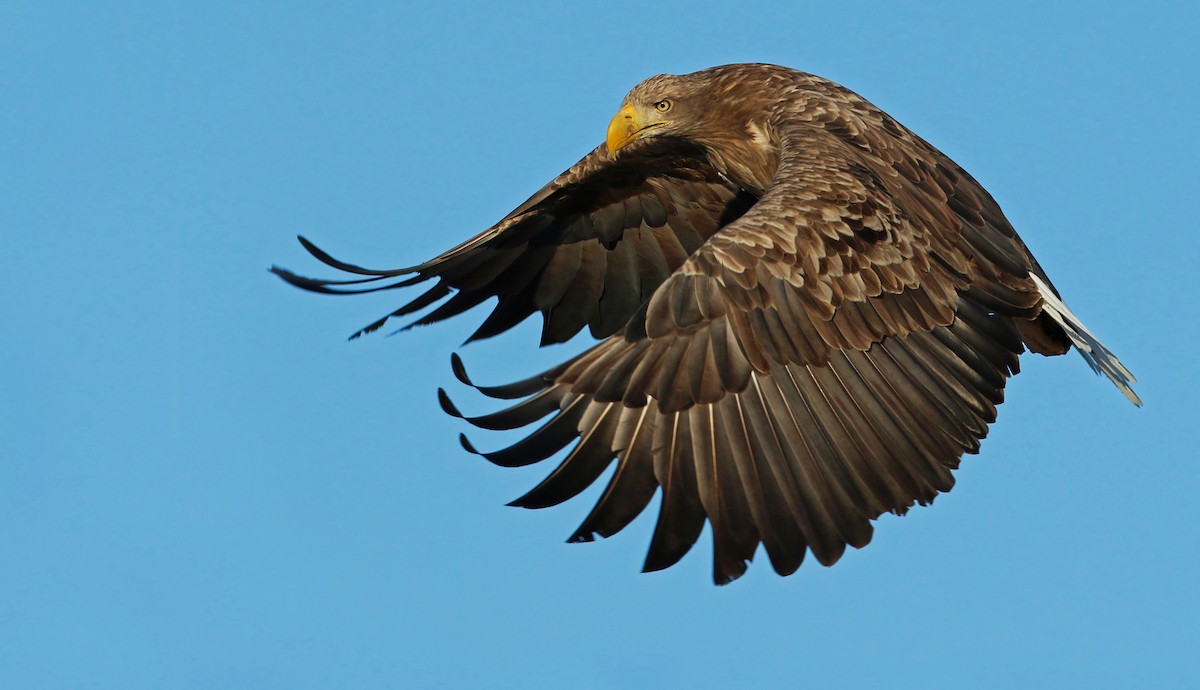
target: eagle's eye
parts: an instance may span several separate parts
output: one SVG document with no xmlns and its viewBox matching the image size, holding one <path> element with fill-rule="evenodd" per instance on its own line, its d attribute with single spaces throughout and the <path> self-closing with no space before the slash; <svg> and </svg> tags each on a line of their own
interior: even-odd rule
<svg viewBox="0 0 1200 690">
<path fill-rule="evenodd" d="M 659 101 L 654 104 L 655 109 L 660 112 L 666 112 L 671 109 L 672 105 L 671 101 L 665 99 Z"/>
</svg>

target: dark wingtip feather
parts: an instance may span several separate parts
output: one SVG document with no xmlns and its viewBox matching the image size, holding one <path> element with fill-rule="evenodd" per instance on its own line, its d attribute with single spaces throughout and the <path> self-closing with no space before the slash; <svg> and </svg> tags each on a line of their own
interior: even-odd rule
<svg viewBox="0 0 1200 690">
<path fill-rule="evenodd" d="M 391 317 L 391 315 L 383 317 L 360 329 L 351 335 L 348 339 L 353 340 L 357 339 L 360 337 L 374 332 L 381 328 Z"/>
<path fill-rule="evenodd" d="M 475 387 L 475 384 L 470 380 L 460 356 L 456 353 L 451 353 L 451 364 L 453 373 L 456 379 L 462 383 L 469 386 Z"/>
<path fill-rule="evenodd" d="M 714 572 L 713 579 L 714 584 L 719 587 L 723 587 L 732 583 L 744 575 L 746 568 L 744 567 L 741 572 L 733 573 L 720 573 Z"/>
<path fill-rule="evenodd" d="M 547 387 L 546 377 L 550 372 L 539 374 L 522 380 L 499 386 L 481 386 L 474 383 L 468 375 L 461 359 L 456 353 L 452 353 L 451 358 L 452 370 L 456 379 L 465 385 L 470 386 L 488 397 L 499 399 L 514 399 L 529 396 Z"/>
<path fill-rule="evenodd" d="M 306 251 L 315 258 L 328 265 L 343 270 L 349 270 L 353 272 L 358 272 L 362 270 L 357 267 L 338 261 L 322 250 L 309 240 L 302 235 L 297 235 L 297 239 Z M 352 270 L 357 268 L 358 271 Z"/>
<path fill-rule="evenodd" d="M 297 235 L 298 242 L 315 258 L 325 264 L 344 271 L 361 275 L 380 276 L 395 276 L 407 274 L 414 272 L 411 268 L 405 268 L 390 270 L 374 270 L 364 268 L 338 260 L 322 250 L 302 235 Z"/>
<path fill-rule="evenodd" d="M 443 411 L 449 415 L 456 418 L 462 419 L 463 415 L 452 402 L 444 389 L 439 387 L 437 393 L 438 397 L 438 401 Z"/>
<path fill-rule="evenodd" d="M 425 325 L 418 322 L 411 322 L 386 334 L 386 337 L 392 337 L 411 330 L 415 327 L 421 325 Z"/>
<path fill-rule="evenodd" d="M 277 265 L 273 265 L 268 269 L 270 273 L 274 274 L 290 284 L 296 284 L 292 281 L 300 277 L 289 270 Z"/>
<path fill-rule="evenodd" d="M 640 572 L 644 574 L 661 571 L 669 567 L 678 561 L 678 559 L 669 563 L 664 563 L 657 561 L 652 562 L 648 559 L 644 561 Z"/>
<path fill-rule="evenodd" d="M 316 279 L 299 275 L 277 265 L 272 265 L 269 271 L 288 283 L 301 289 L 322 294 L 340 295 L 349 294 L 364 294 L 408 287 L 426 280 L 426 276 L 418 275 L 389 284 L 356 287 L 374 283 L 387 278 L 405 274 L 403 272 L 387 271 L 369 271 L 338 262 L 336 267 L 356 275 L 365 275 L 371 277 L 345 280 Z"/>
<path fill-rule="evenodd" d="M 560 504 L 566 498 L 554 497 L 547 497 L 546 492 L 538 490 L 543 487 L 540 485 L 518 498 L 506 504 L 509 507 L 517 507 L 529 509 L 539 509 L 549 507 Z"/>
<path fill-rule="evenodd" d="M 468 452 L 475 455 L 482 455 L 470 442 L 465 434 L 460 434 L 459 440 L 461 446 Z"/>
<path fill-rule="evenodd" d="M 333 294 L 334 291 L 327 289 L 328 281 L 319 280 L 298 275 L 285 268 L 275 265 L 268 270 L 289 284 L 302 289 L 314 292 Z"/>
</svg>

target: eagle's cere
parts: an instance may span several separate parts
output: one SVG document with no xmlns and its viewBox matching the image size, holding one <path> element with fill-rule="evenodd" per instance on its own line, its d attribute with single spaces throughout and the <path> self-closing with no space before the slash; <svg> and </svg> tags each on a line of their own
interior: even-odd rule
<svg viewBox="0 0 1200 690">
<path fill-rule="evenodd" d="M 1072 314 L 991 196 L 953 161 L 855 93 L 818 77 L 778 66 L 746 64 L 650 78 L 631 90 L 608 127 L 606 141 L 490 229 L 429 261 L 403 270 L 373 271 L 336 261 L 302 239 L 318 260 L 363 277 L 344 281 L 319 281 L 272 269 L 295 286 L 326 293 L 361 292 L 433 282 L 423 294 L 362 331 L 437 304 L 415 324 L 435 323 L 495 297 L 497 302 L 471 339 L 491 337 L 539 312 L 543 344 L 565 341 L 586 327 L 601 342 L 572 360 L 512 385 L 476 388 L 491 397 L 519 401 L 498 412 L 465 420 L 484 429 L 513 429 L 546 420 L 520 443 L 483 456 L 503 466 L 529 465 L 571 448 L 547 478 L 513 505 L 544 508 L 583 492 L 615 459 L 617 467 L 599 501 L 570 540 L 585 541 L 619 532 L 660 493 L 661 504 L 645 570 L 674 565 L 694 544 L 707 520 L 713 528 L 715 581 L 722 584 L 742 575 L 761 542 L 779 574 L 795 572 L 808 551 L 826 566 L 871 540 L 873 519 L 886 512 L 901 513 L 950 489 L 961 455 L 977 452 L 1023 350 L 1054 356 L 1075 347 L 1134 403 L 1133 376 Z M 442 407 L 462 417 L 441 390 Z M 455 374 L 470 384 L 456 357 Z"/>
</svg>

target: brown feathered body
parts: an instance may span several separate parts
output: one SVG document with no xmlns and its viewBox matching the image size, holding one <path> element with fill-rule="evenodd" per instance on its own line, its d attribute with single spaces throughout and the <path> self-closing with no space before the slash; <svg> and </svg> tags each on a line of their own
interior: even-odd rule
<svg viewBox="0 0 1200 690">
<path fill-rule="evenodd" d="M 871 539 L 873 519 L 886 512 L 900 513 L 951 488 L 961 455 L 977 451 L 1024 349 L 1055 356 L 1074 346 L 1134 402 L 1129 372 L 1077 321 L 988 192 L 951 160 L 855 93 L 813 75 L 771 65 L 729 65 L 687 75 L 651 77 L 624 99 L 622 129 L 486 232 L 418 267 L 376 272 L 339 262 L 304 242 L 325 263 L 365 276 L 352 281 L 316 281 L 275 269 L 291 283 L 320 292 L 358 292 L 435 281 L 430 289 L 389 316 L 401 316 L 441 303 L 416 323 L 432 323 L 498 297 L 473 339 L 496 335 L 536 312 L 543 316 L 542 344 L 565 341 L 585 327 L 602 342 L 572 360 L 522 382 L 478 389 L 491 397 L 519 400 L 506 410 L 467 420 L 484 429 L 511 429 L 542 422 L 523 442 L 483 456 L 503 466 L 529 465 L 570 449 L 548 477 L 513 505 L 544 508 L 578 495 L 616 461 L 608 486 L 571 541 L 618 533 L 660 493 L 660 513 L 644 569 L 658 570 L 678 562 L 710 522 L 714 541 L 714 579 L 721 584 L 742 575 L 760 543 L 781 575 L 794 572 L 808 552 L 826 566 Z M 441 391 L 444 409 L 461 416 Z M 456 358 L 457 376 L 470 382 Z"/>
</svg>

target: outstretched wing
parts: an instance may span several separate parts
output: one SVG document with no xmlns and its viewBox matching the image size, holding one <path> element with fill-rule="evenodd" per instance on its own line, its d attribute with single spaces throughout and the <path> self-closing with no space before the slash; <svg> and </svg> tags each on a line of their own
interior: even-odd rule
<svg viewBox="0 0 1200 690">
<path fill-rule="evenodd" d="M 390 318 L 412 314 L 441 302 L 437 307 L 411 325 L 429 324 L 461 313 L 494 296 L 499 301 L 470 340 L 489 337 L 505 331 L 537 311 L 543 315 L 542 344 L 565 342 L 587 325 L 594 337 L 602 338 L 618 332 L 661 283 L 721 227 L 741 215 L 757 199 L 716 172 L 700 148 L 679 139 L 656 138 L 628 147 L 614 160 L 602 144 L 490 229 L 425 263 L 396 270 L 371 270 L 337 261 L 301 237 L 301 242 L 316 258 L 335 268 L 365 277 L 351 280 L 314 280 L 274 266 L 272 270 L 294 286 L 322 293 L 357 293 L 400 288 L 431 280 L 434 284 L 415 299 L 358 332 L 355 336 L 378 329 Z"/>
<path fill-rule="evenodd" d="M 479 389 L 495 398 L 527 398 L 508 409 L 468 420 L 483 428 L 513 428 L 550 418 L 524 441 L 485 457 L 505 467 L 539 462 L 574 444 L 558 468 L 514 505 L 539 508 L 565 501 L 590 485 L 615 458 L 618 465 L 607 488 L 572 540 L 611 535 L 624 527 L 661 491 L 661 506 L 645 569 L 670 567 L 692 547 L 707 518 L 714 533 L 714 579 L 721 584 L 741 575 L 760 542 L 781 575 L 795 571 L 808 551 L 828 566 L 849 546 L 862 547 L 872 536 L 871 520 L 888 511 L 899 513 L 950 489 L 961 454 L 977 451 L 1023 348 L 1021 326 L 1037 317 L 1042 298 L 1030 274 L 1032 259 L 986 193 L 953 163 L 919 140 L 894 137 L 884 156 L 829 129 L 805 124 L 784 132 L 783 151 L 775 180 L 752 210 L 719 231 L 658 289 L 626 330 L 563 365 L 516 385 Z M 443 393 L 443 407 L 461 417 Z"/>
</svg>

